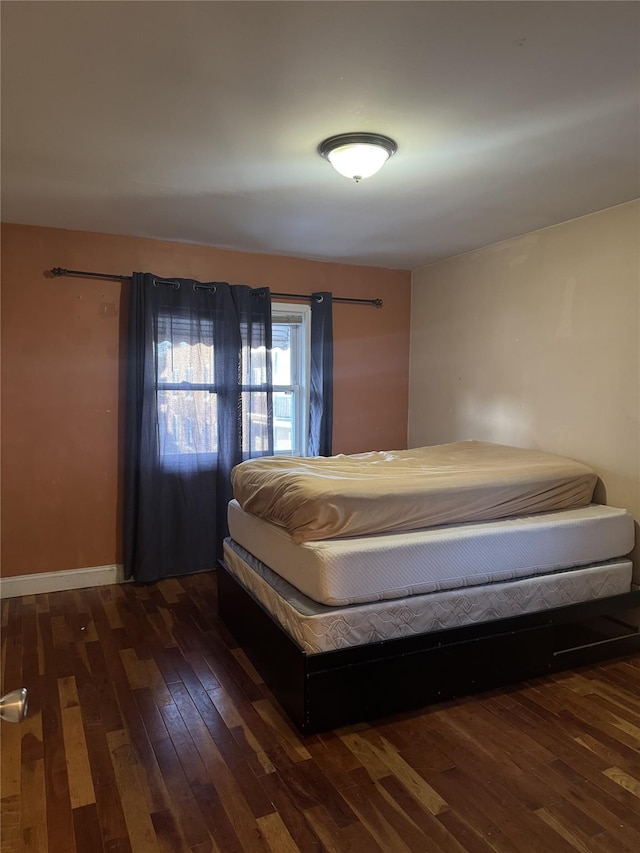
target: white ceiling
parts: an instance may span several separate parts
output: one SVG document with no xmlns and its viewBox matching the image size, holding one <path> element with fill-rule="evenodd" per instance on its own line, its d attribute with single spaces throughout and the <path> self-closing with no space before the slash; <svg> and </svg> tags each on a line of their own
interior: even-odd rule
<svg viewBox="0 0 640 853">
<path fill-rule="evenodd" d="M 630 200 L 640 195 L 639 3 L 635 2 L 395 2 L 2 2 L 2 217 L 5 221 L 178 240 L 244 250 L 410 269 L 442 258 Z M 315 149 L 330 134 L 363 130 L 391 135 L 399 149 L 380 174 L 357 185 L 338 175 Z"/>
</svg>

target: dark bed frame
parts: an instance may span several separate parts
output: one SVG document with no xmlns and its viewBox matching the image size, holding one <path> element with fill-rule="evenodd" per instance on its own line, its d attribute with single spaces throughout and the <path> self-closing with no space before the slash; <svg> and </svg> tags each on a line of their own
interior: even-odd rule
<svg viewBox="0 0 640 853">
<path fill-rule="evenodd" d="M 632 593 L 478 624 L 310 655 L 300 648 L 266 610 L 228 571 L 223 561 L 219 562 L 218 580 L 219 614 L 296 727 L 306 735 L 419 707 L 432 703 L 640 651 L 640 591 Z"/>
</svg>

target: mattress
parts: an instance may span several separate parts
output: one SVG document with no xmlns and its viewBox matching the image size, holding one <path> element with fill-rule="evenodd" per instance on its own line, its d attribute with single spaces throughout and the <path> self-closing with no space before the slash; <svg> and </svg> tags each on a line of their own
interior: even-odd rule
<svg viewBox="0 0 640 853">
<path fill-rule="evenodd" d="M 297 544 L 284 528 L 243 511 L 236 501 L 231 501 L 228 513 L 230 537 L 311 599 L 327 605 L 343 605 L 388 599 L 516 579 L 621 557 L 633 550 L 634 526 L 632 516 L 624 509 L 593 504 L 582 508 L 481 523 L 467 523 L 407 532 Z"/>
<path fill-rule="evenodd" d="M 244 510 L 284 526 L 297 543 L 340 537 L 415 529 L 467 521 L 479 521 L 583 506 L 590 503 L 597 477 L 592 469 L 571 459 L 543 452 L 477 441 L 463 441 L 408 450 L 306 458 L 266 457 L 248 460 L 236 466 L 231 473 L 234 496 Z"/>
<path fill-rule="evenodd" d="M 311 600 L 232 540 L 227 538 L 224 545 L 224 559 L 227 569 L 238 581 L 275 619 L 302 650 L 313 654 L 484 622 L 630 592 L 632 567 L 629 560 L 615 560 L 580 568 L 535 577 L 413 596 L 387 601 L 339 607 L 328 607 Z"/>
</svg>

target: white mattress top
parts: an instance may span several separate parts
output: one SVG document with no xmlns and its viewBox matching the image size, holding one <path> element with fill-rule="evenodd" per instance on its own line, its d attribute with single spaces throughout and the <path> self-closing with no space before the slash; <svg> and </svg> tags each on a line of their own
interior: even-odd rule
<svg viewBox="0 0 640 853">
<path fill-rule="evenodd" d="M 419 530 L 296 544 L 284 528 L 243 511 L 234 500 L 229 506 L 229 526 L 231 538 L 310 598 L 330 606 L 395 598 L 403 596 L 508 580 L 547 573 L 624 556 L 633 549 L 634 525 L 631 515 L 624 509 L 593 504 L 582 508 L 486 522 L 471 522 Z"/>
</svg>

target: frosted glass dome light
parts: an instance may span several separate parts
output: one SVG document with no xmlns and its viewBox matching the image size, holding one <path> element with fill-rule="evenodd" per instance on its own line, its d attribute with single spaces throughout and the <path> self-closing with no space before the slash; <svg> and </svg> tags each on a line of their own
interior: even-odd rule
<svg viewBox="0 0 640 853">
<path fill-rule="evenodd" d="M 397 151 L 397 143 L 388 137 L 371 133 L 350 133 L 331 137 L 323 141 L 318 148 L 320 155 L 329 161 L 340 174 L 357 182 L 364 178 L 370 177 L 379 171 L 387 160 Z"/>
</svg>

